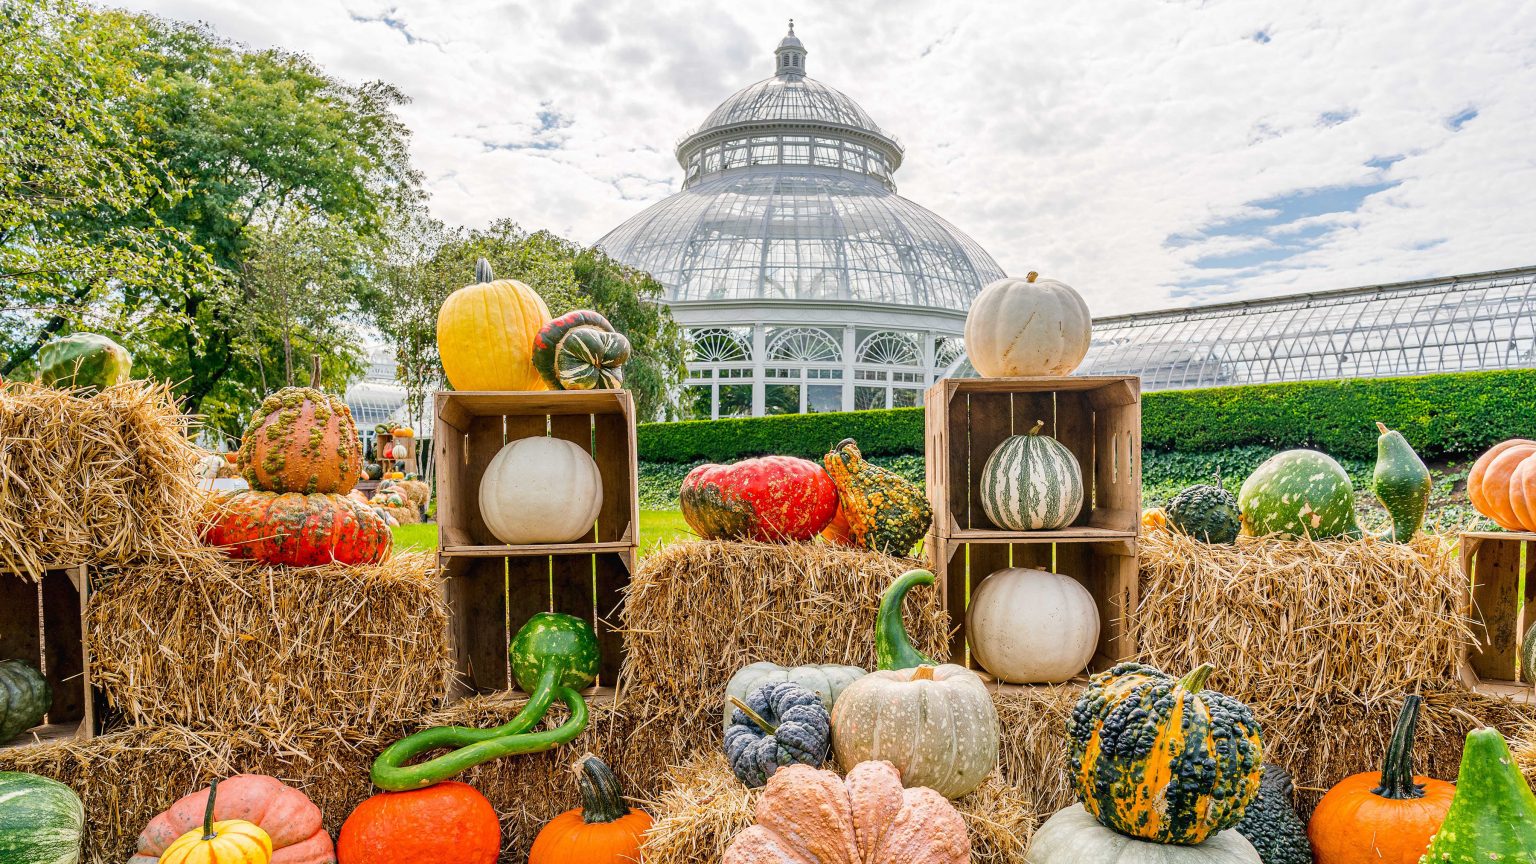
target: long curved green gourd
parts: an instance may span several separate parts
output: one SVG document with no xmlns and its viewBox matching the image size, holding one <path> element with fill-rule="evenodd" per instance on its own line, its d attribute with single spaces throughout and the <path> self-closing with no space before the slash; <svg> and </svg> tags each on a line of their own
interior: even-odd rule
<svg viewBox="0 0 1536 864">
<path fill-rule="evenodd" d="M 1454 796 L 1449 811 L 1421 861 L 1437 864 L 1487 864 L 1494 861 L 1509 864 L 1529 864 L 1536 861 L 1536 797 L 1517 768 L 1504 737 L 1494 728 L 1472 730 L 1467 736 Z"/>
<path fill-rule="evenodd" d="M 508 651 L 516 682 L 529 696 L 528 702 L 510 722 L 491 729 L 454 726 L 429 728 L 393 743 L 376 759 L 370 774 L 375 785 L 387 791 L 405 791 L 435 785 L 481 763 L 506 756 L 547 751 L 570 741 L 583 733 L 588 721 L 588 708 L 579 691 L 595 682 L 600 658 L 596 635 L 588 621 L 558 613 L 536 613 L 516 634 Z M 534 733 L 528 731 L 541 721 L 557 697 L 567 706 L 571 716 L 559 727 Z M 451 752 L 415 765 L 405 764 L 418 755 L 441 748 L 457 748 Z"/>
<path fill-rule="evenodd" d="M 934 585 L 935 575 L 927 570 L 912 570 L 897 578 L 884 592 L 876 619 L 875 638 L 877 657 L 877 669 L 884 670 L 908 669 L 924 665 L 940 665 L 918 651 L 912 643 L 904 625 L 902 614 L 903 603 L 908 592 L 916 585 Z"/>
</svg>

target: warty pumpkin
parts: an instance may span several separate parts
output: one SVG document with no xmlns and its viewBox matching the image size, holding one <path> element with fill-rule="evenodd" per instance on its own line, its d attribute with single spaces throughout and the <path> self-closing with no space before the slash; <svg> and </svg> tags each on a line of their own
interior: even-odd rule
<svg viewBox="0 0 1536 864">
<path fill-rule="evenodd" d="M 547 390 L 548 386 L 531 361 L 536 333 L 552 318 L 544 301 L 529 285 L 513 279 L 495 279 L 490 263 L 482 258 L 476 264 L 476 282 L 451 293 L 439 310 L 436 333 L 439 352 L 445 374 L 453 389 L 461 391 L 520 391 Z"/>
<path fill-rule="evenodd" d="M 986 285 L 972 303 L 965 325 L 965 346 L 973 366 L 981 377 L 1069 375 L 1082 362 L 1090 345 L 1092 321 L 1087 305 L 1078 293 L 1063 283 L 1052 279 L 1038 280 L 1038 274 L 1032 271 L 1024 278 L 1006 277 Z"/>
<path fill-rule="evenodd" d="M 1237 831 L 1222 831 L 1200 844 L 1182 845 L 1159 843 L 1128 836 L 1103 825 L 1080 804 L 1074 804 L 1050 817 L 1032 837 L 1025 858 L 1027 864 L 1162 864 L 1264 864 L 1254 846 Z"/>
<path fill-rule="evenodd" d="M 1536 531 L 1536 517 L 1530 510 L 1536 499 L 1536 441 L 1525 439 L 1511 439 L 1493 446 L 1474 463 L 1468 477 L 1467 492 L 1469 499 L 1477 510 L 1508 531 Z"/>
<path fill-rule="evenodd" d="M 847 535 L 855 547 L 898 556 L 906 556 L 927 531 L 932 521 L 932 509 L 922 488 L 892 471 L 869 463 L 864 459 L 854 438 L 846 438 L 823 457 L 823 466 L 837 489 L 840 513 L 848 525 Z"/>
<path fill-rule="evenodd" d="M 906 787 L 928 786 L 948 798 L 957 798 L 974 791 L 997 765 L 999 752 L 999 726 L 995 706 L 983 681 L 973 672 L 955 664 L 873 672 L 850 685 L 834 705 L 831 719 L 833 748 L 839 764 L 847 770 L 862 762 L 885 760 L 895 765 Z"/>
<path fill-rule="evenodd" d="M 1213 669 L 1207 663 L 1180 680 L 1142 663 L 1123 663 L 1093 676 L 1077 702 L 1068 724 L 1069 764 L 1075 789 L 1087 810 L 1105 825 L 1123 834 L 1160 843 L 1200 844 L 1213 834 L 1235 826 L 1259 792 L 1263 753 L 1259 725 L 1245 704 L 1203 687 Z"/>
<path fill-rule="evenodd" d="M 1409 695 L 1404 702 L 1380 772 L 1364 772 L 1347 777 L 1327 791 L 1313 812 L 1308 830 L 1318 864 L 1415 864 L 1424 853 L 1435 832 L 1439 830 L 1456 790 L 1452 783 L 1413 774 L 1414 738 L 1422 700 L 1418 695 Z"/>
<path fill-rule="evenodd" d="M 344 494 L 355 486 L 362 463 L 362 445 L 350 410 L 343 400 L 309 388 L 283 388 L 264 399 L 244 433 L 237 457 L 237 464 L 243 476 L 253 489 L 276 492 L 321 493 Z"/>
<path fill-rule="evenodd" d="M 774 773 L 756 807 L 756 823 L 735 836 L 723 855 L 722 864 L 787 864 L 793 862 L 824 864 L 969 864 L 971 849 L 964 820 L 950 802 L 930 788 L 903 788 L 901 776 L 890 762 L 870 761 L 853 766 L 842 780 L 832 772 L 803 765 L 790 765 Z"/>
<path fill-rule="evenodd" d="M 536 436 L 515 440 L 505 445 L 490 462 L 481 480 L 478 495 L 481 517 L 492 534 L 508 545 L 576 542 L 591 532 L 603 502 L 604 489 L 600 470 L 587 449 L 572 441 L 548 436 Z"/>
<path fill-rule="evenodd" d="M 762 787 L 780 766 L 798 763 L 818 767 L 826 761 L 830 748 L 830 721 L 828 712 L 815 692 L 788 681 L 770 682 L 759 685 L 745 700 L 729 695 L 726 700 L 734 709 L 724 740 L 724 749 L 734 775 L 750 788 Z"/>
<path fill-rule="evenodd" d="M 1264 864 L 1315 864 L 1314 852 L 1306 831 L 1297 814 L 1293 801 L 1295 789 L 1289 773 L 1277 764 L 1265 764 L 1258 797 L 1247 807 L 1243 818 L 1233 830 L 1245 837 L 1252 843 Z"/>
<path fill-rule="evenodd" d="M 837 488 L 822 466 L 808 460 L 786 456 L 769 456 L 742 460 L 729 465 L 706 464 L 695 467 L 683 480 L 679 494 L 681 510 L 689 526 L 704 539 L 742 539 L 763 542 L 798 542 L 814 538 L 831 521 L 839 502 Z"/>
<path fill-rule="evenodd" d="M 830 711 L 836 700 L 849 684 L 868 673 L 858 666 L 829 664 L 788 667 L 761 660 L 739 669 L 728 682 L 725 690 L 727 701 L 724 711 L 724 729 L 729 729 L 735 709 L 730 703 L 731 698 L 745 700 L 760 686 L 765 683 L 786 681 L 797 684 L 817 694 L 825 708 Z"/>
<path fill-rule="evenodd" d="M 452 781 L 410 791 L 380 793 L 361 802 L 342 824 L 336 844 L 337 864 L 496 864 L 501 846 L 500 824 L 495 810 L 487 799 L 471 786 Z"/>
<path fill-rule="evenodd" d="M 643 810 L 629 806 L 625 801 L 617 779 L 607 765 L 594 755 L 586 753 L 573 767 L 583 806 L 561 813 L 541 828 L 531 848 L 528 864 L 635 864 L 641 860 L 641 848 L 645 833 L 652 827 L 652 818 Z"/>
<path fill-rule="evenodd" d="M 349 564 L 377 563 L 388 558 L 393 540 L 387 525 L 371 507 L 339 494 L 278 493 L 240 489 L 211 500 L 212 511 L 203 529 L 203 541 L 222 550 L 227 557 L 294 566 L 315 566 L 332 563 Z"/>
<path fill-rule="evenodd" d="M 251 822 L 239 819 L 214 821 L 218 781 L 214 781 L 209 790 L 202 827 L 189 831 L 171 843 L 159 857 L 160 864 L 271 864 L 273 852 L 272 840 L 263 829 Z"/>
<path fill-rule="evenodd" d="M 267 834 L 271 844 L 271 864 L 329 864 L 335 860 L 334 845 L 324 826 L 321 810 L 302 792 L 266 775 L 241 774 L 218 783 L 213 819 L 218 822 L 237 820 L 253 823 Z M 127 864 L 152 864 L 161 859 L 173 842 L 204 822 L 210 798 L 215 798 L 211 787 L 186 795 L 150 821 L 139 835 L 137 851 Z"/>
</svg>

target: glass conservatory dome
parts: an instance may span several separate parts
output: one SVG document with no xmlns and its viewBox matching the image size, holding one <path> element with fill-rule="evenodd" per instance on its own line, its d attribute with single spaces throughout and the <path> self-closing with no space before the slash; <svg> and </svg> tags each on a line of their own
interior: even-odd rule
<svg viewBox="0 0 1536 864">
<path fill-rule="evenodd" d="M 682 190 L 630 218 L 598 242 L 614 258 L 650 273 L 665 286 L 672 313 L 695 338 L 685 416 L 800 412 L 920 404 L 920 393 L 955 356 L 968 305 L 984 285 L 1004 275 L 993 259 L 970 238 L 936 214 L 897 194 L 892 176 L 903 161 L 903 148 L 848 96 L 805 75 L 806 48 L 791 28 L 775 50 L 775 75 L 732 94 L 676 146 L 676 156 L 685 173 Z M 790 345 L 819 347 L 810 353 L 785 350 Z M 728 343 L 735 346 L 724 360 L 718 352 Z"/>
</svg>

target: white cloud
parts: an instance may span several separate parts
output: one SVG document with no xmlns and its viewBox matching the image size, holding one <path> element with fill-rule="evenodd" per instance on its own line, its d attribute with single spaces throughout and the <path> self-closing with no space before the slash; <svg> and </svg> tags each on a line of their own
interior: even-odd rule
<svg viewBox="0 0 1536 864">
<path fill-rule="evenodd" d="M 389 79 L 415 100 L 402 111 L 438 217 L 473 226 L 501 216 L 588 242 L 680 186 L 672 145 L 729 94 L 771 72 L 771 50 L 794 14 L 813 77 L 849 93 L 908 148 L 897 179 L 901 192 L 972 234 L 1011 273 L 1035 269 L 1078 286 L 1098 315 L 1212 299 L 1322 289 L 1530 264 L 1536 251 L 1536 4 L 1513 0 L 1479 3 L 1241 2 L 949 3 L 890 0 L 808 5 L 598 0 L 559 4 L 409 0 L 126 0 L 125 5 L 184 20 L 204 20 L 236 40 L 303 51 L 345 79 Z M 1209 233 L 1213 226 L 1255 216 L 1255 204 L 1318 189 L 1397 183 L 1363 198 L 1351 214 L 1318 215 L 1236 236 Z M 1237 252 L 1285 249 L 1273 260 L 1228 266 Z M 1222 287 L 1176 291 L 1216 276 Z M 546 129 L 540 114 L 558 115 L 558 128 Z M 1384 170 L 1366 162 L 1401 155 Z"/>
</svg>

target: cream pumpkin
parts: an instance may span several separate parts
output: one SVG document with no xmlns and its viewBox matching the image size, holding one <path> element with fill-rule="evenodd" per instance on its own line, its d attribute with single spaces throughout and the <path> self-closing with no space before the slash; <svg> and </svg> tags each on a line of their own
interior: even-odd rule
<svg viewBox="0 0 1536 864">
<path fill-rule="evenodd" d="M 489 262 L 480 258 L 476 268 L 476 283 L 456 290 L 445 300 L 439 311 L 437 326 L 437 343 L 445 375 L 456 391 L 528 391 L 549 389 L 532 362 L 535 336 L 552 317 L 543 299 L 528 285 L 513 279 L 495 280 Z"/>
<path fill-rule="evenodd" d="M 599 469 L 587 450 L 566 439 L 540 436 L 516 440 L 504 446 L 491 461 L 481 481 L 478 497 L 482 518 L 493 535 L 508 545 L 574 542 L 589 533 L 603 502 L 603 487 Z"/>
<path fill-rule="evenodd" d="M 973 591 L 966 617 L 968 637 L 973 656 L 979 665 L 1001 681 L 1023 684 L 1065 682 L 1083 671 L 1096 652 L 1101 628 L 1100 617 L 1091 593 L 1071 577 L 1035 569 L 1009 568 L 992 573 Z"/>
<path fill-rule="evenodd" d="M 1196 845 L 1165 844 L 1129 837 L 1104 826 L 1080 804 L 1074 804 L 1050 817 L 1031 839 L 1025 858 L 1026 864 L 1091 864 L 1095 862 L 1114 862 L 1118 864 L 1261 864 L 1261 859 L 1253 845 L 1236 830 L 1223 831 Z"/>
<path fill-rule="evenodd" d="M 777 864 L 813 862 L 817 864 L 968 864 L 971 851 L 963 816 L 942 796 L 930 788 L 902 788 L 902 777 L 890 762 L 872 761 L 855 765 L 842 780 L 832 772 L 797 764 L 778 769 L 769 780 L 756 808 L 757 823 L 736 836 L 726 850 L 721 864 Z"/>
<path fill-rule="evenodd" d="M 875 672 L 856 680 L 845 689 L 834 704 L 831 717 L 833 748 L 839 764 L 846 770 L 864 761 L 883 760 L 894 763 L 907 787 L 929 787 L 952 799 L 971 793 L 998 764 L 999 728 L 996 710 L 983 680 L 971 670 L 952 664 Z"/>
<path fill-rule="evenodd" d="M 1031 272 L 1024 278 L 1007 277 L 988 284 L 973 302 L 966 321 L 965 345 L 973 367 L 983 377 L 1045 376 L 1068 375 L 1081 363 L 1088 350 L 1091 333 L 1091 318 L 1087 305 L 1074 289 L 1056 280 L 1037 280 L 1037 273 Z"/>
</svg>

